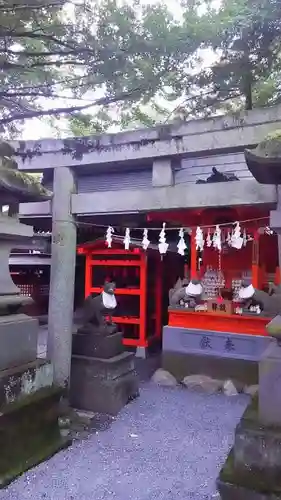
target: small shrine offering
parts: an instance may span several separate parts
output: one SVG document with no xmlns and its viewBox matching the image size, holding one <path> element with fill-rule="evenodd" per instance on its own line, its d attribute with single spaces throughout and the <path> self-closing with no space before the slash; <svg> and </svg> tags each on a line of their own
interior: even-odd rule
<svg viewBox="0 0 281 500">
<path fill-rule="evenodd" d="M 202 328 L 206 331 L 227 331 L 235 333 L 267 335 L 266 328 L 269 318 L 273 318 L 281 308 L 280 274 L 278 262 L 277 237 L 269 227 L 265 216 L 258 220 L 236 220 L 219 224 L 214 220 L 214 224 L 205 225 L 202 215 L 202 226 L 197 225 L 191 232 L 190 279 L 178 280 L 170 291 L 169 298 L 169 326 L 181 326 L 185 328 Z M 274 288 L 270 287 L 270 282 L 276 283 Z"/>
</svg>

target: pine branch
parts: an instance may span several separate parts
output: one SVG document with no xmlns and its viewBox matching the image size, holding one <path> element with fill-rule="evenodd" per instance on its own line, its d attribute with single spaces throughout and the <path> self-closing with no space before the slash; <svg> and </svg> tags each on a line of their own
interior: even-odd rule
<svg viewBox="0 0 281 500">
<path fill-rule="evenodd" d="M 95 50 L 84 47 L 74 47 L 70 50 L 65 50 L 43 51 L 45 52 L 39 51 L 31 51 L 33 52 L 22 50 L 18 51 L 10 49 L 4 48 L 6 49 L 0 49 L 0 53 L 9 55 L 13 56 L 28 57 L 46 57 L 59 56 L 63 57 L 83 54 L 83 53 L 95 55 Z"/>
<path fill-rule="evenodd" d="M 61 40 L 50 34 L 43 33 L 42 31 L 38 32 L 38 30 L 28 31 L 27 30 L 21 31 L 17 31 L 17 27 L 9 29 L 0 27 L 0 38 L 25 38 L 43 40 L 55 43 L 60 46 L 63 46 L 71 50 L 75 47 L 69 43 L 71 42 L 65 42 Z"/>
<path fill-rule="evenodd" d="M 32 3 L 28 4 L 28 3 L 23 4 L 15 3 L 11 5 L 8 6 L 3 4 L 1 5 L 0 3 L 0 12 L 4 12 L 6 13 L 11 12 L 13 13 L 20 10 L 42 10 L 40 9 L 45 8 L 62 7 L 66 2 L 67 4 L 67 0 L 57 0 L 55 1 L 45 2 L 45 1 L 41 3 Z"/>
<path fill-rule="evenodd" d="M 77 60 L 67 60 L 65 61 L 40 61 L 31 63 L 27 65 L 25 65 L 17 63 L 11 63 L 7 61 L 2 62 L 2 64 L 0 61 L 0 69 L 7 71 L 18 69 L 21 69 L 25 71 L 27 70 L 46 67 L 50 67 L 75 66 L 85 66 L 85 63 Z"/>
<path fill-rule="evenodd" d="M 13 122 L 38 117 L 66 114 L 70 114 L 88 109 L 92 107 L 103 105 L 108 105 L 117 102 L 135 98 L 140 96 L 143 91 L 140 87 L 135 89 L 127 92 L 122 92 L 116 96 L 110 97 L 110 96 L 101 98 L 94 101 L 90 103 L 81 106 L 77 106 L 61 107 L 45 110 L 37 110 L 27 111 L 23 113 L 15 113 L 11 116 L 5 117 L 0 120 L 0 125 L 6 125 Z"/>
</svg>

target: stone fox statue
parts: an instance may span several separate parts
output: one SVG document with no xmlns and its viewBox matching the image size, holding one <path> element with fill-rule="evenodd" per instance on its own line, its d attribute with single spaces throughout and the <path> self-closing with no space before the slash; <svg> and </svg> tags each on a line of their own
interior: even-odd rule
<svg viewBox="0 0 281 500">
<path fill-rule="evenodd" d="M 281 296 L 279 287 L 273 288 L 271 291 L 271 295 L 261 290 L 255 289 L 252 284 L 246 283 L 248 282 L 243 282 L 240 289 L 239 293 L 239 297 L 243 302 L 248 304 L 253 301 L 261 306 L 263 315 L 271 317 L 275 316 L 281 312 Z"/>
<path fill-rule="evenodd" d="M 179 279 L 175 286 L 169 293 L 169 301 L 170 307 L 176 307 L 180 306 L 182 301 L 191 307 L 195 307 L 198 301 L 200 301 L 203 292 L 203 288 L 200 281 L 194 279 L 189 282 L 186 280 L 181 280 Z"/>
<path fill-rule="evenodd" d="M 114 294 L 116 286 L 114 282 L 106 282 L 104 285 L 103 290 L 101 294 L 95 297 L 89 296 L 85 300 L 83 309 L 84 315 L 84 320 L 85 324 L 91 324 L 97 327 L 104 327 L 107 323 L 104 316 L 109 316 L 109 323 L 112 324 L 112 315 L 117 305 L 116 299 Z"/>
</svg>

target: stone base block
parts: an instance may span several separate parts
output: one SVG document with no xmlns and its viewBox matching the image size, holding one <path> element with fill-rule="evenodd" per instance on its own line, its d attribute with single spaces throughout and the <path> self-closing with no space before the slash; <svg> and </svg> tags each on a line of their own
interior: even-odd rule
<svg viewBox="0 0 281 500">
<path fill-rule="evenodd" d="M 273 341 L 266 350 L 262 359 L 259 365 L 259 418 L 262 423 L 269 426 L 281 425 L 281 393 L 280 389 L 281 371 L 281 346 L 278 345 L 276 341 Z"/>
<path fill-rule="evenodd" d="M 234 445 L 220 473 L 217 484 L 222 500 L 249 500 L 276 500 L 281 498 L 281 427 L 267 427 L 261 424 L 258 417 L 258 399 L 256 396 L 251 402 L 241 419 L 236 429 Z"/>
<path fill-rule="evenodd" d="M 217 488 L 219 492 L 221 500 L 281 500 L 281 492 L 276 494 L 272 493 L 264 493 L 244 488 L 235 484 L 230 483 L 226 483 L 222 481 L 217 481 Z"/>
<path fill-rule="evenodd" d="M 248 475 L 247 478 L 235 470 L 234 463 L 233 450 L 231 450 L 217 481 L 217 487 L 221 500 L 281 500 L 281 482 L 279 488 L 268 487 L 263 484 L 262 475 Z"/>
<path fill-rule="evenodd" d="M 116 333 L 108 336 L 95 335 L 91 335 L 83 333 L 78 333 L 73 335 L 73 339 L 72 350 L 73 355 L 87 356 L 90 357 L 103 358 L 107 359 L 122 353 L 124 350 L 123 346 L 122 341 L 123 336 L 121 332 Z"/>
<path fill-rule="evenodd" d="M 117 325 L 113 323 L 112 324 L 108 323 L 106 323 L 103 325 L 99 326 L 92 323 L 88 323 L 84 324 L 78 328 L 77 333 L 82 334 L 84 334 L 92 336 L 96 336 L 105 337 L 111 335 L 112 335 L 117 332 Z"/>
<path fill-rule="evenodd" d="M 235 439 L 233 451 L 233 461 L 235 470 L 240 471 L 241 475 L 248 476 L 248 474 L 257 476 L 262 475 L 264 485 L 278 485 L 281 477 L 281 426 L 277 427 L 264 426 L 260 422 L 258 408 L 258 398 L 255 397 L 246 410 L 240 422 L 237 426 L 235 433 Z"/>
<path fill-rule="evenodd" d="M 70 402 L 74 408 L 112 415 L 117 415 L 121 408 L 125 405 L 132 399 L 138 396 L 138 379 L 134 367 L 134 354 L 125 352 L 120 355 L 110 359 L 102 359 L 77 356 L 72 356 L 70 395 Z"/>
<path fill-rule="evenodd" d="M 11 403 L 18 402 L 38 391 L 43 388 L 50 387 L 53 385 L 53 368 L 51 364 L 43 360 L 37 360 L 22 366 L 0 371 L 0 413 L 4 407 Z"/>
<path fill-rule="evenodd" d="M 81 371 L 82 369 L 87 378 L 92 378 L 105 379 L 112 380 L 121 376 L 125 374 L 130 371 L 133 371 L 135 367 L 134 362 L 134 353 L 124 352 L 117 356 L 107 359 L 85 356 L 72 356 L 71 376 L 75 376 L 75 370 Z"/>
<path fill-rule="evenodd" d="M 9 404 L 2 411 L 0 415 L 0 487 L 4 487 L 22 473 L 53 455 L 60 449 L 70 444 L 70 440 L 66 438 L 62 438 L 59 425 L 61 390 L 53 387 L 51 388 L 45 388 L 21 400 Z"/>
<path fill-rule="evenodd" d="M 136 398 L 139 394 L 138 379 L 135 371 L 131 371 L 113 380 L 103 380 L 94 379 L 86 381 L 78 388 L 76 384 L 72 382 L 72 386 L 70 390 L 70 403 L 78 409 L 81 409 L 107 415 L 116 416 L 123 407 L 130 401 Z"/>
<path fill-rule="evenodd" d="M 36 360 L 37 354 L 38 321 L 37 319 L 29 317 L 23 314 L 14 314 L 16 315 L 0 316 L 0 370 L 3 370 L 28 363 Z"/>
</svg>

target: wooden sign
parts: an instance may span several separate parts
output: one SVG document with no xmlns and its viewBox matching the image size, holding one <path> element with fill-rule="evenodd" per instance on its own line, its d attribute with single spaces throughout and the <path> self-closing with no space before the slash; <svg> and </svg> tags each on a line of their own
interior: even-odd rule
<svg viewBox="0 0 281 500">
<path fill-rule="evenodd" d="M 216 300 L 209 300 L 208 303 L 208 312 L 212 313 L 223 314 L 232 314 L 232 302 L 228 300 L 222 300 L 224 301 Z"/>
</svg>

